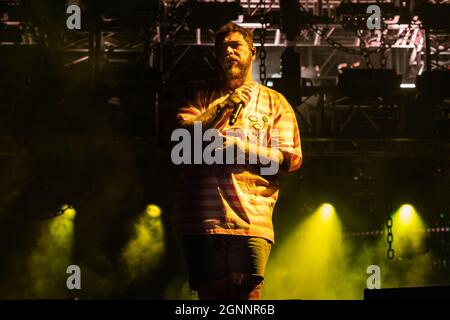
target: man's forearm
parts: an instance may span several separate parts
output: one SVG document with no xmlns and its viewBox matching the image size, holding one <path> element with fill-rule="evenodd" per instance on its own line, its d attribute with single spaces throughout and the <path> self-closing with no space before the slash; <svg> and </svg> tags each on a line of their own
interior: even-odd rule
<svg viewBox="0 0 450 320">
<path fill-rule="evenodd" d="M 194 119 L 185 121 L 180 124 L 180 127 L 190 130 L 193 128 L 195 122 L 202 122 L 202 129 L 216 128 L 217 126 L 223 119 L 227 114 L 226 105 L 222 102 L 215 104 L 211 106 L 204 112 Z"/>
</svg>

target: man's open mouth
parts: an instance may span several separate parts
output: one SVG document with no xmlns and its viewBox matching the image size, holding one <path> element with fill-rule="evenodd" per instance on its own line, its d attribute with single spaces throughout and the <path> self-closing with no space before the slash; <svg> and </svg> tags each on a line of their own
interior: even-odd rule
<svg viewBox="0 0 450 320">
<path fill-rule="evenodd" d="M 234 58 L 226 58 L 225 61 L 225 63 L 239 62 L 238 59 Z"/>
</svg>

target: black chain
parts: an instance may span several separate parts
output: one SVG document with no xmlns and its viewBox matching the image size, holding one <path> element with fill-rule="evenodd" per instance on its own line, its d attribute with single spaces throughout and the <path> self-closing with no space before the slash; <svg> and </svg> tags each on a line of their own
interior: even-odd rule
<svg viewBox="0 0 450 320">
<path fill-rule="evenodd" d="M 326 41 L 334 48 L 349 54 L 354 54 L 359 55 L 361 51 L 352 48 L 348 48 L 337 42 L 330 37 L 325 34 L 321 28 L 314 24 L 309 25 L 313 31 Z"/>
<path fill-rule="evenodd" d="M 345 52 L 349 54 L 355 54 L 359 55 L 360 54 L 359 50 L 357 50 L 350 48 L 345 47 L 341 44 L 332 39 L 324 33 L 322 29 L 315 24 L 313 23 L 309 23 L 310 28 L 318 35 L 336 49 Z M 299 3 L 299 8 L 300 10 L 305 16 L 309 14 L 305 8 L 300 4 Z"/>
<path fill-rule="evenodd" d="M 363 30 L 356 30 L 356 34 L 359 39 L 360 54 L 362 54 L 364 58 L 366 63 L 366 67 L 369 69 L 373 69 L 373 66 L 370 57 L 371 51 L 367 48 L 365 39 L 363 37 Z"/>
<path fill-rule="evenodd" d="M 393 222 L 392 218 L 389 214 L 389 217 L 386 223 L 387 229 L 387 241 L 388 245 L 387 256 L 388 259 L 393 259 L 394 257 L 394 250 L 392 247 L 393 239 L 394 241 L 393 236 L 392 230 Z"/>
<path fill-rule="evenodd" d="M 266 67 L 266 56 L 265 41 L 267 25 L 265 17 L 266 12 L 265 11 L 265 0 L 260 0 L 260 21 L 261 25 L 260 38 L 260 49 L 259 53 L 260 63 L 259 67 L 261 84 L 265 85 L 266 83 L 267 78 Z"/>
</svg>

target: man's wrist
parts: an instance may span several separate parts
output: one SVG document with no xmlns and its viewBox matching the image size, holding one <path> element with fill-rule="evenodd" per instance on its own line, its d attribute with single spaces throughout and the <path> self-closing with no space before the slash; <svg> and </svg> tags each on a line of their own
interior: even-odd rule
<svg viewBox="0 0 450 320">
<path fill-rule="evenodd" d="M 215 115 L 214 113 L 215 118 L 217 118 L 223 114 L 224 113 L 225 105 L 222 103 L 220 103 L 216 105 Z"/>
</svg>

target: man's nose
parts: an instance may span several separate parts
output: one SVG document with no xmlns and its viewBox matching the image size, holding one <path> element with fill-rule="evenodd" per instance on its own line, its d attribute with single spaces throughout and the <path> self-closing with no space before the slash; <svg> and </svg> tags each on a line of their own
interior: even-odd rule
<svg viewBox="0 0 450 320">
<path fill-rule="evenodd" d="M 232 47 L 231 46 L 227 46 L 226 48 L 226 52 L 229 53 L 233 53 L 234 52 Z"/>
</svg>

